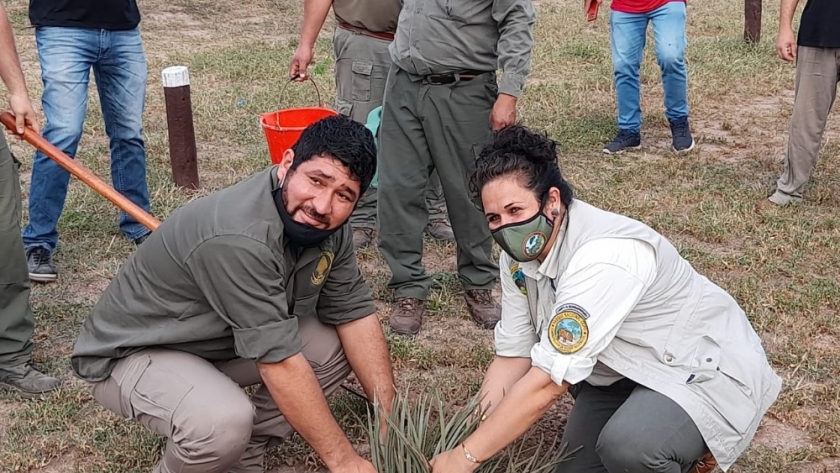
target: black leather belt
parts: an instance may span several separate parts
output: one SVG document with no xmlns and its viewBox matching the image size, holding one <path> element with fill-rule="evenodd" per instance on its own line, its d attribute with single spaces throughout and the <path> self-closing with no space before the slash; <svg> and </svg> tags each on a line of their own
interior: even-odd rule
<svg viewBox="0 0 840 473">
<path fill-rule="evenodd" d="M 436 74 L 432 74 L 424 77 L 424 79 L 428 84 L 435 85 L 443 85 L 452 84 L 461 81 L 469 81 L 480 75 L 487 73 L 483 71 L 463 71 L 458 73 Z"/>
</svg>

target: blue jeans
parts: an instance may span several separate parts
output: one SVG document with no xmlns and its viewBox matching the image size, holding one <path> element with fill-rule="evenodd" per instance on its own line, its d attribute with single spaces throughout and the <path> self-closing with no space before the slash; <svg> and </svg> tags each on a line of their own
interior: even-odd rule
<svg viewBox="0 0 840 473">
<path fill-rule="evenodd" d="M 88 104 L 88 88 L 91 68 L 96 80 L 105 127 L 110 143 L 112 186 L 127 198 L 146 211 L 150 209 L 146 175 L 146 156 L 142 128 L 142 117 L 145 101 L 147 66 L 139 30 L 115 31 L 68 27 L 40 27 L 34 30 L 44 89 L 41 102 L 47 122 L 42 132 L 45 139 L 71 157 L 75 157 L 82 134 Z M 26 249 L 38 246 L 54 251 L 58 241 L 57 223 L 65 203 L 70 174 L 42 152 L 36 152 L 33 164 L 29 202 L 29 223 L 22 232 Z M 144 236 L 149 230 L 122 211 L 119 217 L 119 228 L 131 240 Z"/>
<path fill-rule="evenodd" d="M 656 55 L 662 78 L 666 116 L 670 121 L 686 118 L 689 114 L 687 91 L 687 72 L 685 63 L 686 33 L 686 3 L 674 1 L 650 12 L 637 14 L 612 11 L 610 15 L 611 45 L 616 86 L 619 129 L 640 133 L 642 121 L 640 101 L 640 66 L 642 61 L 648 23 L 652 23 L 653 27 Z"/>
</svg>

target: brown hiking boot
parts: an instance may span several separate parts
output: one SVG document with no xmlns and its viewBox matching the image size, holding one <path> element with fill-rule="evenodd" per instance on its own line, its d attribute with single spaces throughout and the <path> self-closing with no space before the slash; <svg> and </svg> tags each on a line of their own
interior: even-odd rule
<svg viewBox="0 0 840 473">
<path fill-rule="evenodd" d="M 425 233 L 438 240 L 445 241 L 454 241 L 454 234 L 449 220 L 445 218 L 430 219 L 425 229 Z"/>
<path fill-rule="evenodd" d="M 713 471 L 717 465 L 716 459 L 714 457 L 710 452 L 700 460 L 700 461 L 689 473 L 709 473 Z"/>
<path fill-rule="evenodd" d="M 16 391 L 21 397 L 28 398 L 37 398 L 58 388 L 61 383 L 59 379 L 43 374 L 36 370 L 28 363 L 14 367 L 0 367 L 0 388 Z"/>
<path fill-rule="evenodd" d="M 395 308 L 390 318 L 390 326 L 393 333 L 401 335 L 416 335 L 420 330 L 422 324 L 422 320 L 426 313 L 425 301 L 418 299 L 405 297 L 397 299 Z"/>
<path fill-rule="evenodd" d="M 374 242 L 375 232 L 373 228 L 363 227 L 357 227 L 353 229 L 353 239 L 354 249 L 360 249 L 366 247 L 370 245 Z"/>
<path fill-rule="evenodd" d="M 473 319 L 480 327 L 488 329 L 494 328 L 501 316 L 501 307 L 495 300 L 492 295 L 492 291 L 488 289 L 466 290 L 464 296 L 470 313 Z"/>
</svg>

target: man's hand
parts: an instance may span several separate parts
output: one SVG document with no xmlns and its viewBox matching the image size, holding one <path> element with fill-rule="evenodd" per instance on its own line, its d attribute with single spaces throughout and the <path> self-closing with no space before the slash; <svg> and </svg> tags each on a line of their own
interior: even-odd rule
<svg viewBox="0 0 840 473">
<path fill-rule="evenodd" d="M 9 102 L 12 112 L 16 119 L 16 127 L 17 133 L 22 135 L 24 132 L 25 126 L 30 126 L 36 133 L 40 133 L 40 130 L 36 115 L 29 98 L 27 94 L 10 94 L 9 98 Z"/>
<path fill-rule="evenodd" d="M 475 471 L 479 465 L 471 462 L 467 459 L 462 447 L 460 445 L 454 449 L 441 453 L 433 458 L 430 463 L 432 469 L 432 473 L 471 473 Z"/>
<path fill-rule="evenodd" d="M 781 28 L 777 37 L 776 50 L 779 57 L 784 60 L 790 62 L 795 60 L 797 52 L 796 38 L 791 28 Z"/>
<path fill-rule="evenodd" d="M 372 463 L 360 457 L 356 457 L 353 461 L 345 463 L 338 468 L 329 470 L 333 473 L 378 473 Z"/>
<path fill-rule="evenodd" d="M 490 119 L 493 131 L 497 131 L 507 126 L 515 124 L 516 118 L 516 110 L 517 98 L 506 94 L 499 94 L 491 112 Z"/>
<path fill-rule="evenodd" d="M 301 43 L 296 50 L 291 61 L 289 71 L 289 77 L 293 77 L 297 76 L 296 81 L 301 82 L 307 80 L 309 77 L 307 71 L 310 64 L 314 56 L 314 49 L 312 46 Z"/>
</svg>

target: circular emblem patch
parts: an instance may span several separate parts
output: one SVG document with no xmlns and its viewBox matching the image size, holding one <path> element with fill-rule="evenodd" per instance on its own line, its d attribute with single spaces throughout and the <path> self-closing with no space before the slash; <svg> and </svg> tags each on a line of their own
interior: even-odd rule
<svg viewBox="0 0 840 473">
<path fill-rule="evenodd" d="M 524 239 L 523 246 L 523 253 L 530 258 L 536 257 L 542 250 L 547 240 L 547 238 L 545 234 L 541 232 L 533 232 Z"/>
<path fill-rule="evenodd" d="M 321 253 L 311 278 L 311 283 L 317 286 L 323 283 L 331 268 L 334 256 L 333 252 L 325 251 Z"/>
<path fill-rule="evenodd" d="M 555 315 L 551 321 L 548 330 L 549 338 L 552 345 L 558 352 L 565 354 L 570 354 L 578 352 L 585 344 L 588 339 L 588 327 L 584 316 L 586 312 L 580 313 L 573 308 L 566 308 Z"/>
</svg>

